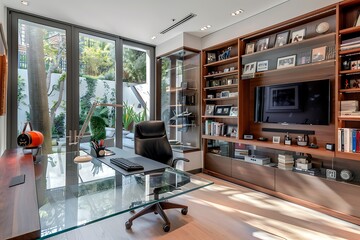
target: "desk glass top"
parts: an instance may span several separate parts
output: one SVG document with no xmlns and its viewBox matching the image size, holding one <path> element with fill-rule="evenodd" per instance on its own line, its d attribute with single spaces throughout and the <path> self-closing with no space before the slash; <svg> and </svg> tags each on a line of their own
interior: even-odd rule
<svg viewBox="0 0 360 240">
<path fill-rule="evenodd" d="M 72 229 L 144 206 L 180 195 L 212 184 L 212 182 L 188 173 L 174 169 L 169 167 L 155 172 L 130 175 L 126 176 L 115 170 L 98 159 L 94 158 L 91 162 L 81 163 L 74 163 L 75 152 L 69 153 L 59 153 L 41 156 L 37 158 L 37 164 L 35 164 L 36 182 L 41 230 L 41 237 L 49 237 Z"/>
</svg>

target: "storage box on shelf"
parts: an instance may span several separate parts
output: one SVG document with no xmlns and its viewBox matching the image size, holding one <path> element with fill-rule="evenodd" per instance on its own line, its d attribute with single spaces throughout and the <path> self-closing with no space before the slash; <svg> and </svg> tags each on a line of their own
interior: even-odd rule
<svg viewBox="0 0 360 240">
<path fill-rule="evenodd" d="M 339 30 L 337 42 L 338 53 L 337 60 L 338 64 L 336 68 L 337 73 L 336 76 L 337 90 L 336 94 L 339 104 L 336 105 L 337 121 L 336 125 L 337 148 L 336 156 L 340 158 L 347 158 L 355 160 L 360 160 L 360 134 L 356 134 L 360 131 L 360 113 L 358 103 L 360 100 L 360 39 L 359 35 L 360 31 L 360 23 L 359 19 L 360 3 L 359 1 L 344 1 L 338 5 L 339 11 L 338 20 Z"/>
</svg>

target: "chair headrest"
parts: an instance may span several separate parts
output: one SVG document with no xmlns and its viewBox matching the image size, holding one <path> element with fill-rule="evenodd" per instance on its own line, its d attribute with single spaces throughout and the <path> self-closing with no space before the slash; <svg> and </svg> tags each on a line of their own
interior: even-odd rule
<svg viewBox="0 0 360 240">
<path fill-rule="evenodd" d="M 163 121 L 144 121 L 135 125 L 135 137 L 144 138 L 153 138 L 160 137 L 166 135 L 165 125 Z"/>
</svg>

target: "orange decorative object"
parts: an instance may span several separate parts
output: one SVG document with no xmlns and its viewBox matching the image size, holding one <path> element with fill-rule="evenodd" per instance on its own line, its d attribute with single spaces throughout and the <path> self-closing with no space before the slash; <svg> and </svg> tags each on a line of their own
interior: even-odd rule
<svg viewBox="0 0 360 240">
<path fill-rule="evenodd" d="M 29 148 L 34 148 L 38 147 L 43 143 L 44 139 L 44 137 L 42 133 L 41 132 L 32 130 L 32 127 L 30 123 L 28 122 L 26 122 L 23 131 L 17 138 L 17 144 L 22 147 Z M 25 131 L 28 125 L 30 126 L 30 131 Z"/>
</svg>

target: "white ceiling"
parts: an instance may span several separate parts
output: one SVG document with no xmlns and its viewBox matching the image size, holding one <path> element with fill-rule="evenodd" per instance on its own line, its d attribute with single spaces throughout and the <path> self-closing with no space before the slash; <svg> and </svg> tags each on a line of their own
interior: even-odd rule
<svg viewBox="0 0 360 240">
<path fill-rule="evenodd" d="M 291 7 L 287 10 L 294 12 L 294 16 L 298 15 L 302 2 L 312 2 L 314 10 L 323 6 L 336 2 L 336 0 L 227 0 L 131 0 L 104 0 L 100 1 L 94 0 L 29 0 L 29 6 L 22 5 L 20 0 L 3 0 L 5 6 L 11 8 L 62 21 L 98 30 L 118 35 L 139 41 L 155 45 L 158 45 L 184 32 L 186 32 L 199 37 L 203 37 L 255 15 L 261 13 L 266 14 L 267 10 L 275 8 L 285 3 Z M 163 35 L 159 33 L 188 15 L 189 13 L 193 13 L 197 15 L 196 17 Z M 243 13 L 235 17 L 231 16 L 231 13 L 239 9 L 244 9 Z M 207 25 L 212 25 L 210 29 L 201 32 L 200 28 Z M 269 25 L 274 24 L 269 16 Z M 158 37 L 152 41 L 151 36 Z"/>
</svg>

